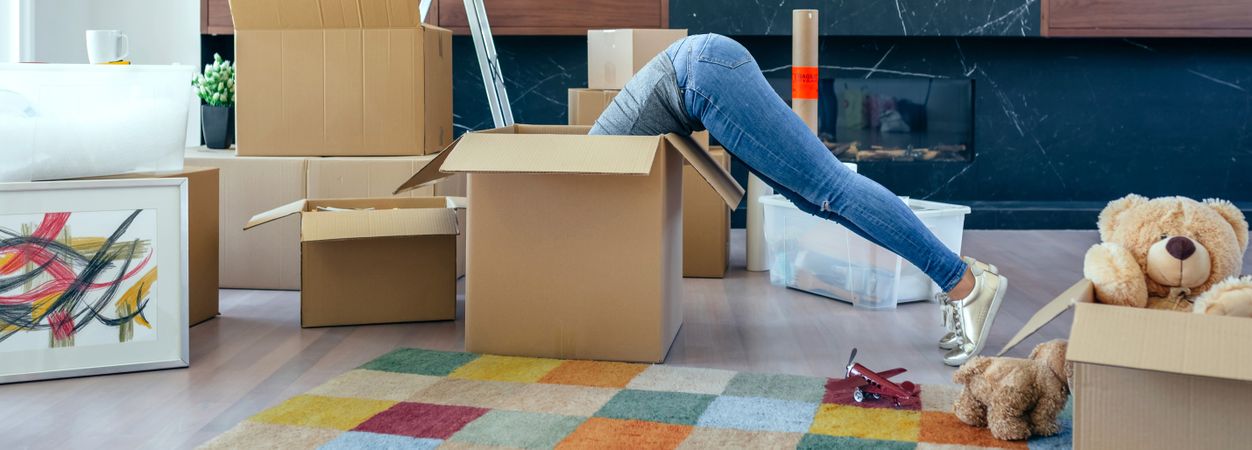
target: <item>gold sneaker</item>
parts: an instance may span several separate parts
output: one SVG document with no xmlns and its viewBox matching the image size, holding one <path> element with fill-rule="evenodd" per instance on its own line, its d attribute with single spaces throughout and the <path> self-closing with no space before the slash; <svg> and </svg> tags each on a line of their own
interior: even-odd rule
<svg viewBox="0 0 1252 450">
<path fill-rule="evenodd" d="M 964 300 L 950 302 L 956 311 L 956 327 L 962 343 L 945 354 L 944 363 L 951 366 L 959 366 L 983 350 L 993 322 L 1007 290 L 1008 279 L 993 271 L 991 266 L 974 261 L 969 266 L 975 278 L 975 288 Z"/>
<path fill-rule="evenodd" d="M 939 348 L 945 350 L 951 350 L 961 345 L 961 334 L 957 329 L 957 310 L 951 302 L 946 293 L 941 292 L 936 297 L 940 304 L 942 319 L 946 332 L 940 339 L 938 343 Z M 994 265 L 983 263 L 968 257 L 961 257 L 970 267 L 977 266 L 983 270 L 998 274 L 998 268 Z"/>
</svg>

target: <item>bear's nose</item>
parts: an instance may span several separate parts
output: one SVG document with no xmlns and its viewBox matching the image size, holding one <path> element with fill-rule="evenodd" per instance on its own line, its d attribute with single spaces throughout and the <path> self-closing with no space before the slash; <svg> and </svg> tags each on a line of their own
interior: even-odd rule
<svg viewBox="0 0 1252 450">
<path fill-rule="evenodd" d="M 1191 239 L 1185 237 L 1177 236 L 1169 239 L 1166 244 L 1166 250 L 1170 255 L 1179 260 L 1185 260 L 1195 253 L 1196 249 L 1195 245 Z"/>
</svg>

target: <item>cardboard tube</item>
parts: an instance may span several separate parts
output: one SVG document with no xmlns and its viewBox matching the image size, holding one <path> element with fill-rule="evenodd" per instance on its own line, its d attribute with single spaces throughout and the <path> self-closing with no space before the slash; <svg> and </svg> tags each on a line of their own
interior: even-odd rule
<svg viewBox="0 0 1252 450">
<path fill-rule="evenodd" d="M 793 10 L 793 26 L 792 103 L 793 110 L 816 134 L 818 121 L 818 11 L 810 9 Z M 747 271 L 768 271 L 769 265 L 767 248 L 763 233 L 763 207 L 759 202 L 760 197 L 773 194 L 773 190 L 756 176 L 750 176 L 748 184 L 747 239 Z"/>
</svg>

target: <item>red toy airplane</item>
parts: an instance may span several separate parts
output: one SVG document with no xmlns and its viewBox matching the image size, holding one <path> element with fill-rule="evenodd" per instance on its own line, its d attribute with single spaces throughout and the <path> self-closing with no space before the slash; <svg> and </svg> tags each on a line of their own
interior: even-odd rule
<svg viewBox="0 0 1252 450">
<path fill-rule="evenodd" d="M 885 396 L 893 400 L 896 407 L 915 404 L 919 399 L 920 389 L 910 381 L 904 381 L 898 384 L 888 379 L 905 372 L 905 368 L 898 368 L 880 372 L 875 372 L 854 361 L 858 350 L 853 348 L 846 370 L 844 380 L 835 381 L 831 388 L 839 391 L 852 390 L 852 398 L 859 403 L 868 399 L 877 400 Z"/>
</svg>

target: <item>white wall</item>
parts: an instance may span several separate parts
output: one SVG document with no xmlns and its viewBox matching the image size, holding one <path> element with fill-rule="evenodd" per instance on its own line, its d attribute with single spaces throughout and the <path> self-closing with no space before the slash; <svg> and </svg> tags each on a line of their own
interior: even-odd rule
<svg viewBox="0 0 1252 450">
<path fill-rule="evenodd" d="M 39 0 L 32 3 L 34 41 L 33 60 L 54 63 L 87 63 L 84 32 L 89 29 L 118 29 L 128 36 L 131 49 L 128 59 L 134 64 L 179 64 L 199 66 L 200 51 L 199 38 L 200 7 L 199 0 Z"/>
<path fill-rule="evenodd" d="M 30 0 L 31 52 L 23 60 L 53 63 L 87 63 L 85 44 L 85 31 L 89 29 L 117 29 L 128 36 L 130 49 L 128 59 L 133 64 L 157 65 L 176 64 L 200 67 L 200 0 Z M 188 145 L 199 145 L 199 109 L 196 101 L 195 106 L 189 113 Z"/>
</svg>

